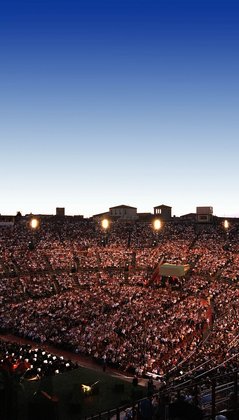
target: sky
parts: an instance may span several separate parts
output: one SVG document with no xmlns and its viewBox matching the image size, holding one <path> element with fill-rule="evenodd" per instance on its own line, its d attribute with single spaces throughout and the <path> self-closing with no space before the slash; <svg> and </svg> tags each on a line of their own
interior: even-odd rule
<svg viewBox="0 0 239 420">
<path fill-rule="evenodd" d="M 1 0 L 0 5 L 0 214 L 30 213 L 55 214 L 56 207 L 64 207 L 67 215 L 81 214 L 87 217 L 106 211 L 111 207 L 122 204 L 137 207 L 138 212 L 153 212 L 153 207 L 162 204 L 172 206 L 172 214 L 177 216 L 196 211 L 196 206 L 212 206 L 215 216 L 239 216 L 239 4 L 237 0 Z"/>
</svg>

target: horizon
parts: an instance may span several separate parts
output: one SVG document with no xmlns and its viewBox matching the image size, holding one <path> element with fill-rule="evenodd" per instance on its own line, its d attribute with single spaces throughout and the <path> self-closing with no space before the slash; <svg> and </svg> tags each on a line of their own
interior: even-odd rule
<svg viewBox="0 0 239 420">
<path fill-rule="evenodd" d="M 121 205 L 117 205 L 115 206 L 110 206 L 108 209 L 101 212 L 97 212 L 91 213 L 88 215 L 86 215 L 82 213 L 68 213 L 66 208 L 64 207 L 55 207 L 54 212 L 48 212 L 50 213 L 44 212 L 43 213 L 28 211 L 30 212 L 21 212 L 21 210 L 17 210 L 14 214 L 2 214 L 0 211 L 0 217 L 8 216 L 11 217 L 15 217 L 19 211 L 23 218 L 24 217 L 31 215 L 40 216 L 55 216 L 56 214 L 56 209 L 59 208 L 64 208 L 65 212 L 65 216 L 83 216 L 83 218 L 90 218 L 94 216 L 99 215 L 106 213 L 108 213 L 110 208 L 115 207 L 120 207 Z M 213 206 L 207 205 L 204 206 L 200 205 L 195 206 L 198 207 L 212 207 L 213 209 L 213 216 L 221 218 L 239 218 L 239 216 L 231 214 L 215 214 Z M 152 209 L 152 213 L 150 210 L 140 211 L 138 210 L 137 206 L 125 204 L 121 204 L 124 206 L 135 207 L 136 209 L 137 214 L 147 214 L 160 218 L 160 215 L 155 214 L 153 213 L 154 209 L 153 207 Z M 195 207 L 195 211 L 182 213 L 183 214 L 177 214 L 177 215 L 173 213 L 173 207 L 170 206 L 172 209 L 172 218 L 177 217 L 175 218 L 181 217 L 188 214 L 196 214 L 196 209 Z M 159 205 L 164 205 L 168 206 L 167 204 L 161 204 Z"/>
</svg>

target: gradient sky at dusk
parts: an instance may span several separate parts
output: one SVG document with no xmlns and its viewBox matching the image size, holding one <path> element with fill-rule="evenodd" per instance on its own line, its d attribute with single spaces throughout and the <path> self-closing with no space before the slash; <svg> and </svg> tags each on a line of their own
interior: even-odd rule
<svg viewBox="0 0 239 420">
<path fill-rule="evenodd" d="M 196 210 L 196 206 L 211 205 L 218 216 L 239 216 L 239 0 L 9 0 L 1 0 L 0 7 L 0 174 L 1 179 L 0 214 L 15 214 L 19 210 L 24 214 L 29 212 L 55 214 L 55 207 L 66 207 L 66 214 L 82 214 L 86 217 L 108 210 L 112 205 L 126 204 L 137 207 L 139 211 L 153 212 L 153 206 L 164 204 L 172 206 L 172 213 L 178 216 Z"/>
</svg>

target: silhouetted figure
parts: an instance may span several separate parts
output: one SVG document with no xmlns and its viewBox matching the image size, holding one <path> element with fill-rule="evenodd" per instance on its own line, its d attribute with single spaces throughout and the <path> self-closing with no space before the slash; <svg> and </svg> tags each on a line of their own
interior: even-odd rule
<svg viewBox="0 0 239 420">
<path fill-rule="evenodd" d="M 171 419 L 184 420 L 202 420 L 203 418 L 203 414 L 200 408 L 199 408 L 195 406 L 190 403 L 186 402 L 184 396 L 180 396 L 177 401 L 176 401 L 169 406 L 169 414 Z"/>
<path fill-rule="evenodd" d="M 135 388 L 138 384 L 138 379 L 137 375 L 134 375 L 132 382 L 133 386 L 135 386 Z"/>
</svg>

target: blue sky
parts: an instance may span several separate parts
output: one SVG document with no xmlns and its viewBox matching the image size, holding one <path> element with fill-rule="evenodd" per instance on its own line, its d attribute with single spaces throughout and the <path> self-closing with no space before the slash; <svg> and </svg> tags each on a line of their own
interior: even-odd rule
<svg viewBox="0 0 239 420">
<path fill-rule="evenodd" d="M 54 214 L 56 207 L 66 207 L 66 214 L 82 214 L 86 216 L 105 211 L 111 206 L 125 204 L 137 207 L 139 211 L 153 211 L 153 206 L 164 204 L 172 206 L 172 211 L 176 216 L 195 211 L 196 206 L 211 205 L 218 216 L 239 216 L 238 170 L 239 142 L 239 5 L 237 0 L 41 0 L 1 0 L 0 7 L 0 158 L 1 195 L 0 214 L 15 214 L 19 209 L 24 214 L 29 212 Z"/>
</svg>

